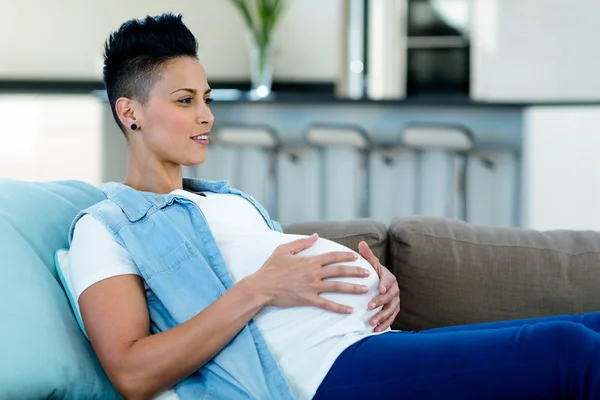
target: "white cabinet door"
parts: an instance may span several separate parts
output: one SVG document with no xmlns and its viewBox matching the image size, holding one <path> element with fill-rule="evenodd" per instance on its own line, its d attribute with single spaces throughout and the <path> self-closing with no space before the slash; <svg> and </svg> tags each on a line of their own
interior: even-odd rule
<svg viewBox="0 0 600 400">
<path fill-rule="evenodd" d="M 523 183 L 522 187 L 523 227 L 535 229 L 583 229 L 600 230 L 600 163 L 599 159 L 600 139 L 600 106 L 572 107 L 532 107 L 525 111 L 523 158 Z"/>
<path fill-rule="evenodd" d="M 600 0 L 579 0 L 575 2 L 562 0 L 487 0 L 472 2 L 471 95 L 474 99 L 492 101 L 543 101 L 600 100 L 600 58 L 598 51 L 600 40 L 600 25 L 596 22 L 600 11 Z"/>
</svg>

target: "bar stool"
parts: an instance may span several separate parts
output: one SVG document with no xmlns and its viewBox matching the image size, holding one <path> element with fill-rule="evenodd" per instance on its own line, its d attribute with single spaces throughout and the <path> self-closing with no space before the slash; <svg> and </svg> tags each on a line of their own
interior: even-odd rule
<svg viewBox="0 0 600 400">
<path fill-rule="evenodd" d="M 319 180 L 320 174 L 319 151 L 309 146 L 304 142 L 287 142 L 280 148 L 278 156 L 278 183 L 279 205 L 278 212 L 279 222 L 284 223 L 306 222 L 319 220 L 321 216 L 320 185 Z"/>
<path fill-rule="evenodd" d="M 210 179 L 224 179 L 229 180 L 231 185 L 253 196 L 259 203 L 263 204 L 273 219 L 277 219 L 278 200 L 277 179 L 277 156 L 280 145 L 280 139 L 273 128 L 264 124 L 249 124 L 237 125 L 230 124 L 218 126 L 215 130 L 213 142 L 209 147 L 206 162 L 201 165 L 199 169 L 203 178 Z"/>
<path fill-rule="evenodd" d="M 382 142 L 373 145 L 370 160 L 369 179 L 371 187 L 369 204 L 370 206 L 369 217 L 382 221 L 388 224 L 396 217 L 409 217 L 416 213 L 415 207 L 416 201 L 415 197 L 416 177 L 416 157 L 414 151 L 404 148 L 397 137 L 396 141 Z"/>
<path fill-rule="evenodd" d="M 416 156 L 416 167 L 415 206 L 416 214 L 428 215 L 466 220 L 468 213 L 467 190 L 467 158 L 474 146 L 473 134 L 465 126 L 454 124 L 425 124 L 413 123 L 407 125 L 400 136 L 402 145 L 414 151 Z"/>
<path fill-rule="evenodd" d="M 511 227 L 519 226 L 520 166 L 520 154 L 516 149 L 510 149 L 479 149 L 473 152 L 467 163 L 467 181 L 471 183 L 468 187 L 467 196 L 470 206 L 468 210 L 467 221 L 474 224 L 481 225 Z"/>
<path fill-rule="evenodd" d="M 318 150 L 319 172 L 320 218 L 327 220 L 345 220 L 362 217 L 367 217 L 369 212 L 369 154 L 371 146 L 371 141 L 365 130 L 359 125 L 347 124 L 313 123 L 306 131 L 305 140 L 308 145 Z"/>
</svg>

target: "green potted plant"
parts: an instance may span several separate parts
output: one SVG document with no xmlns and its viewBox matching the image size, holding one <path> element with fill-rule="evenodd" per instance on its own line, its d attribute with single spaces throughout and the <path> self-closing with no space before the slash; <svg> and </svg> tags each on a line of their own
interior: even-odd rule
<svg viewBox="0 0 600 400">
<path fill-rule="evenodd" d="M 248 34 L 250 59 L 252 92 L 253 97 L 260 98 L 266 97 L 271 93 L 273 65 L 272 66 L 273 43 L 273 33 L 283 13 L 283 9 L 285 0 L 231 0 L 241 13 L 244 21 L 248 30 Z"/>
</svg>

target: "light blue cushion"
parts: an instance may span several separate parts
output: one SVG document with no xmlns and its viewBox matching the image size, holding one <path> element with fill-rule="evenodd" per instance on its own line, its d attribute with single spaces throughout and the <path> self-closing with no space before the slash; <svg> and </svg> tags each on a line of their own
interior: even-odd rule
<svg viewBox="0 0 600 400">
<path fill-rule="evenodd" d="M 78 305 L 77 300 L 73 294 L 74 292 L 72 283 L 70 277 L 69 265 L 67 261 L 68 253 L 68 248 L 61 248 L 56 251 L 54 260 L 57 274 L 61 284 L 69 301 L 72 310 L 79 326 L 86 338 L 88 338 L 88 336 L 83 323 L 81 313 Z"/>
<path fill-rule="evenodd" d="M 54 266 L 54 253 L 56 249 L 68 246 L 68 229 L 75 215 L 81 210 L 102 200 L 105 196 L 99 189 L 81 182 L 30 183 L 0 179 L 0 319 L 2 328 L 0 332 L 0 399 L 40 399 L 44 398 L 77 399 L 111 399 L 120 398 L 108 380 L 95 356 L 92 348 L 80 330 L 74 317 L 68 300 L 59 282 Z"/>
</svg>

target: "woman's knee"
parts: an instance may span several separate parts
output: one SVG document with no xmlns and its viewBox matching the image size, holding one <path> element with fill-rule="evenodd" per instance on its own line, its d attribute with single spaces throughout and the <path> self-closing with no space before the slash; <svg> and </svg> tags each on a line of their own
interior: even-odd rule
<svg viewBox="0 0 600 400">
<path fill-rule="evenodd" d="M 548 351 L 553 352 L 558 355 L 563 362 L 572 363 L 579 365 L 586 360 L 600 360 L 599 348 L 600 340 L 600 336 L 595 332 L 582 324 L 566 321 L 558 321 L 545 324 L 533 325 L 534 333 L 534 343 L 544 344 Z"/>
</svg>

